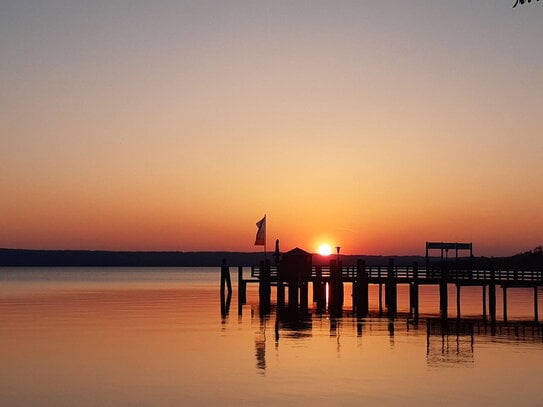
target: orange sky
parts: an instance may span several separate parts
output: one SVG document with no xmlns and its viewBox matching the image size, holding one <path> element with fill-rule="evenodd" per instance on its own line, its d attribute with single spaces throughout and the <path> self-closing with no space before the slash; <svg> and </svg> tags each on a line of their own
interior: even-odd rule
<svg viewBox="0 0 543 407">
<path fill-rule="evenodd" d="M 289 3 L 168 4 L 99 5 L 9 4 L 0 12 L 0 47 L 2 51 L 0 129 L 0 247 L 147 250 L 260 250 L 253 246 L 256 221 L 268 214 L 268 246 L 280 237 L 284 249 L 299 246 L 314 251 L 323 240 L 347 253 L 390 254 L 423 254 L 425 240 L 473 241 L 475 254 L 508 255 L 543 244 L 542 131 L 541 113 L 543 56 L 539 51 L 543 28 L 543 4 L 512 9 L 508 1 L 482 3 L 417 1 L 413 4 Z"/>
</svg>

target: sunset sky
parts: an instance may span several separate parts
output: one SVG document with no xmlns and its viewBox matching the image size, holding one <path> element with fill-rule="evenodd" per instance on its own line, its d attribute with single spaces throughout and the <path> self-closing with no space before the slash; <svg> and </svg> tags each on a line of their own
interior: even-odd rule
<svg viewBox="0 0 543 407">
<path fill-rule="evenodd" d="M 426 240 L 474 242 L 474 255 L 510 255 L 543 244 L 543 2 L 534 2 L 513 8 L 514 0 L 304 1 L 35 1 L 8 0 L 0 2 L 0 247 L 19 248 L 141 250 L 262 250 L 253 246 L 257 222 L 267 213 L 269 249 L 278 237 L 284 250 L 297 246 L 313 251 L 324 241 L 350 254 L 422 254 Z"/>
</svg>

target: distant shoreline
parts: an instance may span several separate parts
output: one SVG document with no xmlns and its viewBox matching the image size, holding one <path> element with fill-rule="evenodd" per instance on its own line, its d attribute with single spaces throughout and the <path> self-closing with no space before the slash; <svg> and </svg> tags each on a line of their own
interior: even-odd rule
<svg viewBox="0 0 543 407">
<path fill-rule="evenodd" d="M 221 266 L 222 259 L 226 259 L 229 266 L 249 266 L 257 264 L 264 259 L 263 252 L 238 252 L 216 251 L 180 252 L 172 251 L 116 251 L 94 250 L 45 250 L 23 249 L 6 249 L 0 248 L 0 267 L 16 267 L 20 266 L 51 267 L 73 266 L 78 267 L 207 267 Z M 385 265 L 391 257 L 395 259 L 397 264 L 411 264 L 415 261 L 422 263 L 426 260 L 423 256 L 384 256 L 362 255 L 340 255 L 344 264 L 356 264 L 357 259 L 364 259 L 368 264 L 377 265 Z M 335 255 L 327 257 L 314 254 L 313 260 L 314 264 L 327 264 L 330 259 L 336 259 Z M 273 263 L 273 254 L 268 253 L 268 259 Z"/>
<path fill-rule="evenodd" d="M 116 251 L 94 250 L 52 250 L 10 249 L 0 248 L 0 267 L 219 267 L 225 258 L 229 266 L 249 266 L 259 264 L 264 258 L 262 252 L 201 251 L 194 252 L 160 251 Z M 484 267 L 490 264 L 521 268 L 526 267 L 543 269 L 543 254 L 529 252 L 509 257 L 493 258 L 480 257 L 459 259 L 463 266 L 470 267 Z M 416 255 L 406 256 L 347 255 L 341 255 L 341 259 L 344 265 L 356 264 L 358 259 L 362 259 L 369 265 L 387 265 L 389 258 L 393 258 L 396 265 L 409 265 L 417 262 L 422 265 L 427 261 L 425 257 Z M 328 257 L 313 254 L 313 264 L 327 264 L 330 259 L 335 259 L 335 254 Z M 439 257 L 431 257 L 430 262 L 440 262 Z M 268 252 L 268 259 L 273 263 L 273 256 Z"/>
</svg>

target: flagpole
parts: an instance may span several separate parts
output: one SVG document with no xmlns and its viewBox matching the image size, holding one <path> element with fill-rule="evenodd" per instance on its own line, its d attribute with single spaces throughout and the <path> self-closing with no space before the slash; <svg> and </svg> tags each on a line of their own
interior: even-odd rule
<svg viewBox="0 0 543 407">
<path fill-rule="evenodd" d="M 267 214 L 265 214 L 264 217 L 265 220 L 264 223 L 265 228 L 264 233 L 264 259 L 266 263 L 267 257 L 267 248 L 266 244 L 267 240 Z"/>
<path fill-rule="evenodd" d="M 258 222 L 256 223 L 257 229 L 258 227 L 257 234 L 255 240 L 255 245 L 263 245 L 264 247 L 264 259 L 266 262 L 267 258 L 267 248 L 266 243 L 267 239 L 266 222 L 266 213 L 263 218 Z"/>
</svg>

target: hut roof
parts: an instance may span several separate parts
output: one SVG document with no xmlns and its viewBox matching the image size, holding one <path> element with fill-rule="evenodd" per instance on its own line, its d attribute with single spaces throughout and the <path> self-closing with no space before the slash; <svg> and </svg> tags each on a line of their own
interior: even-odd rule
<svg viewBox="0 0 543 407">
<path fill-rule="evenodd" d="M 312 254 L 310 253 L 297 247 L 285 253 L 284 254 L 284 255 L 289 256 L 307 256 Z"/>
</svg>

